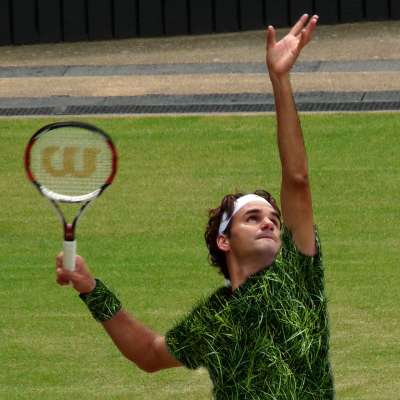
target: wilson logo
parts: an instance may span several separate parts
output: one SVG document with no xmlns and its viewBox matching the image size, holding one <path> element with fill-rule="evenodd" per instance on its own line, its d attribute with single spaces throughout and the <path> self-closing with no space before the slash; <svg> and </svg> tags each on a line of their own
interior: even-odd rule
<svg viewBox="0 0 400 400">
<path fill-rule="evenodd" d="M 57 146 L 51 146 L 44 149 L 42 153 L 42 167 L 47 173 L 54 177 L 63 177 L 70 176 L 80 178 L 85 178 L 91 176 L 96 170 L 96 160 L 97 156 L 100 152 L 98 149 L 90 148 L 81 149 L 77 147 L 66 147 L 62 150 Z M 54 155 L 63 150 L 62 159 L 62 165 L 55 167 L 53 164 Z M 79 157 L 82 157 L 82 162 L 79 162 Z"/>
</svg>

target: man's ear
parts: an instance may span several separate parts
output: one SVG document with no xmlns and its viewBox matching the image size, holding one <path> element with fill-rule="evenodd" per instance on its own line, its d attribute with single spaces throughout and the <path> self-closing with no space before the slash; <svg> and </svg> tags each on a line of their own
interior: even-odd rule
<svg viewBox="0 0 400 400">
<path fill-rule="evenodd" d="M 220 250 L 224 252 L 228 252 L 230 249 L 230 245 L 229 238 L 225 235 L 224 234 L 220 234 L 217 238 L 217 245 Z"/>
</svg>

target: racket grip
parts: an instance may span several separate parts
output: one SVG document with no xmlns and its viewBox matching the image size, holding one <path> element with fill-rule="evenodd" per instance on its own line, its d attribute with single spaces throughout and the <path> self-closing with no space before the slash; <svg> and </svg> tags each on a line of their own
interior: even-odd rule
<svg viewBox="0 0 400 400">
<path fill-rule="evenodd" d="M 63 252 L 63 264 L 65 268 L 71 271 L 75 270 L 76 247 L 76 240 L 72 240 L 74 241 L 64 241 Z"/>
</svg>

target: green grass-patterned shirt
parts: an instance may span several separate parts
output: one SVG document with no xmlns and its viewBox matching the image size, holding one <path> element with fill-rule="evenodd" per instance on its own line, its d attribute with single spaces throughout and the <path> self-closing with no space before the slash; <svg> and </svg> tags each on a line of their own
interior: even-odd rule
<svg viewBox="0 0 400 400">
<path fill-rule="evenodd" d="M 283 225 L 281 230 L 282 246 L 274 262 L 268 267 L 249 277 L 247 281 L 232 293 L 230 287 L 221 287 L 207 298 L 203 298 L 185 318 L 181 320 L 166 335 L 167 346 L 176 359 L 190 369 L 205 367 L 209 372 L 213 385 L 213 399 L 222 400 L 272 399 L 277 400 L 334 400 L 334 383 L 329 357 L 329 324 L 327 310 L 327 299 L 324 292 L 324 274 L 320 241 L 316 226 L 315 231 L 317 252 L 316 256 L 305 256 L 297 250 L 289 230 Z"/>
</svg>

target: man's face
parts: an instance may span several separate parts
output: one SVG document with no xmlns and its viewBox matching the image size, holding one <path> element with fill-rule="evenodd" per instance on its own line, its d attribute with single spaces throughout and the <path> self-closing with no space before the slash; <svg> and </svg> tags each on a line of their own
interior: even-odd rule
<svg viewBox="0 0 400 400">
<path fill-rule="evenodd" d="M 229 242 L 232 253 L 242 261 L 248 260 L 255 262 L 259 261 L 263 265 L 270 265 L 277 255 L 281 246 L 281 241 L 280 237 L 281 229 L 279 218 L 277 213 L 273 207 L 262 202 L 255 201 L 248 204 L 241 209 L 232 219 Z"/>
</svg>

